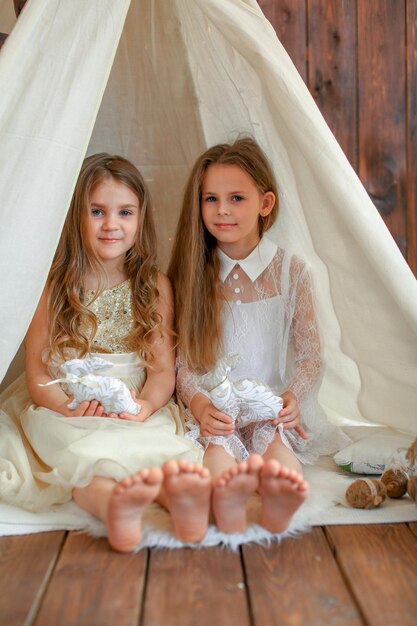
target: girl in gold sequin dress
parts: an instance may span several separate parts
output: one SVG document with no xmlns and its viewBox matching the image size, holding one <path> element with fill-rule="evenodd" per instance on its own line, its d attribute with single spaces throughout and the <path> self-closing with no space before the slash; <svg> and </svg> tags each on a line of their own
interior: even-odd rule
<svg viewBox="0 0 417 626">
<path fill-rule="evenodd" d="M 206 470 L 201 467 L 201 451 L 185 437 L 177 406 L 171 400 L 175 385 L 173 315 L 173 296 L 169 280 L 156 267 L 156 244 L 149 193 L 139 171 L 125 159 L 100 153 L 86 159 L 82 167 L 46 287 L 26 336 L 26 375 L 6 390 L 0 400 L 2 441 L 0 445 L 0 477 L 0 498 L 34 511 L 72 499 L 106 523 L 110 542 L 117 550 L 130 551 L 140 540 L 140 515 L 146 505 L 156 500 L 171 512 L 177 536 L 188 541 L 198 541 L 207 529 L 210 483 Z M 83 357 L 99 352 L 114 365 L 103 373 L 123 380 L 132 391 L 132 396 L 142 406 L 137 416 L 125 413 L 107 415 L 98 400 L 83 401 L 76 410 L 68 408 L 70 400 L 64 385 L 39 386 L 60 376 L 59 367 L 66 359 Z"/>
</svg>

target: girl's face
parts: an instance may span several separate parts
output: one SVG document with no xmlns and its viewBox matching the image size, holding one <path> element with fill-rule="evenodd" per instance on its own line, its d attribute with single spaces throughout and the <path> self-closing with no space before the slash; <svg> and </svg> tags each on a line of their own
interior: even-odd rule
<svg viewBox="0 0 417 626">
<path fill-rule="evenodd" d="M 216 239 L 220 248 L 231 258 L 242 259 L 249 255 L 259 242 L 259 232 L 258 223 L 259 215 L 264 216 L 269 214 L 275 204 L 275 196 L 273 192 L 261 193 L 257 187 L 252 177 L 238 166 L 234 165 L 215 164 L 208 167 L 203 178 L 201 204 L 202 219 L 206 228 Z"/>
<path fill-rule="evenodd" d="M 87 222 L 87 235 L 90 246 L 104 265 L 115 267 L 123 267 L 127 251 L 134 245 L 140 224 L 140 214 L 139 199 L 131 189 L 121 182 L 113 178 L 101 180 L 94 188 L 89 199 Z"/>
</svg>

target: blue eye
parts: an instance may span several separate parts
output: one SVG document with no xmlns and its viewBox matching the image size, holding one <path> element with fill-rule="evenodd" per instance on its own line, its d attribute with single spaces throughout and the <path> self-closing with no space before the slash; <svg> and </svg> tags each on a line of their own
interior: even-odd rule
<svg viewBox="0 0 417 626">
<path fill-rule="evenodd" d="M 239 202 L 243 200 L 244 198 L 240 195 L 236 194 L 232 196 L 232 200 L 235 202 Z"/>
<path fill-rule="evenodd" d="M 208 196 L 204 199 L 206 203 L 207 202 L 214 202 L 218 199 L 215 196 L 211 195 L 209 196 Z"/>
<path fill-rule="evenodd" d="M 102 209 L 92 207 L 91 210 L 91 214 L 94 216 L 99 216 L 103 214 L 103 213 Z"/>
<path fill-rule="evenodd" d="M 128 216 L 132 215 L 132 212 L 126 209 L 124 209 L 120 211 L 120 215 L 123 216 Z"/>
</svg>

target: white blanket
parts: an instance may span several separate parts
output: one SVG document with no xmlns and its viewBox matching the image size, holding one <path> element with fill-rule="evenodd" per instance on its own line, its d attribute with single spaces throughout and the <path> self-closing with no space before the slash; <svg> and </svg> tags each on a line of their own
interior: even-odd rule
<svg viewBox="0 0 417 626">
<path fill-rule="evenodd" d="M 356 477 L 339 473 L 331 459 L 323 457 L 317 465 L 305 468 L 305 475 L 310 485 L 310 495 L 295 515 L 288 530 L 280 535 L 271 534 L 256 523 L 259 513 L 259 501 L 254 500 L 249 508 L 250 523 L 245 533 L 226 534 L 219 531 L 214 525 L 210 525 L 208 532 L 202 542 L 191 547 L 205 547 L 221 544 L 235 550 L 238 545 L 251 542 L 267 544 L 275 540 L 306 531 L 314 525 L 387 523 L 417 521 L 417 506 L 407 496 L 399 500 L 387 499 L 380 507 L 372 510 L 359 510 L 348 507 L 344 501 L 344 493 L 347 487 Z M 106 536 L 106 529 L 102 523 L 78 507 L 73 501 L 46 513 L 31 513 L 0 502 L 0 535 L 15 535 L 56 530 L 81 530 L 97 536 Z M 151 505 L 145 512 L 143 519 L 143 537 L 138 549 L 157 546 L 161 547 L 178 548 L 186 545 L 174 536 L 169 516 L 159 505 Z"/>
</svg>

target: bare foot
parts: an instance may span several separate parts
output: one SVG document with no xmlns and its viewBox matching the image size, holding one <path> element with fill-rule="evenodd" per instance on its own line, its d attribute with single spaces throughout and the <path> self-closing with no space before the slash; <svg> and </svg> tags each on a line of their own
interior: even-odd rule
<svg viewBox="0 0 417 626">
<path fill-rule="evenodd" d="M 125 477 L 120 483 L 116 484 L 108 504 L 106 522 L 109 543 L 116 550 L 122 552 L 130 552 L 139 544 L 141 537 L 141 516 L 144 509 L 147 505 L 153 502 L 160 492 L 163 476 L 161 468 L 143 469 L 132 476 Z"/>
<path fill-rule="evenodd" d="M 260 473 L 260 483 L 259 492 L 262 498 L 262 508 L 261 525 L 268 530 L 274 533 L 284 532 L 288 527 L 292 517 L 308 495 L 308 483 L 303 479 L 302 475 L 293 470 L 282 466 L 275 460 L 268 460 L 265 464 Z"/>
<path fill-rule="evenodd" d="M 215 519 L 219 529 L 224 532 L 244 532 L 247 526 L 247 511 L 246 507 L 248 499 L 257 490 L 259 483 L 259 475 L 260 471 L 263 466 L 263 458 L 255 454 L 250 456 L 247 462 L 242 462 L 234 466 L 222 474 L 214 484 L 213 496 L 212 500 Z"/>
<path fill-rule="evenodd" d="M 203 538 L 207 530 L 210 503 L 211 483 L 209 471 L 204 467 L 181 460 L 180 461 L 170 460 L 163 465 L 164 480 L 163 485 L 167 502 L 167 507 L 171 515 L 176 536 L 184 542 L 197 543 Z"/>
</svg>

